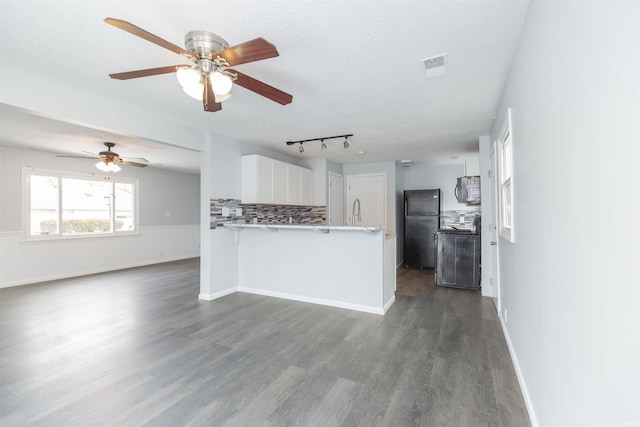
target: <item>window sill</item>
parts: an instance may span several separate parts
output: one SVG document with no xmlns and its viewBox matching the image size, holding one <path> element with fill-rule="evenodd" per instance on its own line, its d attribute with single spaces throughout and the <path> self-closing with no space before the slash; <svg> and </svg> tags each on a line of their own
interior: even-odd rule
<svg viewBox="0 0 640 427">
<path fill-rule="evenodd" d="M 25 237 L 19 242 L 21 243 L 53 242 L 58 241 L 70 241 L 77 240 L 96 239 L 132 236 L 140 236 L 141 232 L 137 231 L 128 232 L 110 233 L 71 235 L 51 235 L 31 236 Z"/>
</svg>

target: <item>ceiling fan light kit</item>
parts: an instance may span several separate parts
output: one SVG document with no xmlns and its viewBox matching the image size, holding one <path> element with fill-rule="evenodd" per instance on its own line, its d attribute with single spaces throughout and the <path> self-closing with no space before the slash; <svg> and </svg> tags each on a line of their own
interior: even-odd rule
<svg viewBox="0 0 640 427">
<path fill-rule="evenodd" d="M 116 164 L 112 161 L 108 161 L 107 159 L 99 161 L 95 164 L 95 165 L 97 169 L 98 169 L 104 172 L 117 172 L 121 170 L 121 168 Z"/>
<path fill-rule="evenodd" d="M 209 77 L 211 81 L 213 92 L 217 95 L 223 96 L 229 93 L 232 87 L 232 78 L 228 76 L 228 75 L 218 71 L 209 73 Z"/>
<path fill-rule="evenodd" d="M 232 47 L 221 37 L 210 32 L 198 30 L 188 32 L 185 37 L 185 49 L 173 44 L 126 21 L 113 18 L 105 18 L 105 22 L 173 52 L 195 63 L 193 66 L 179 65 L 127 72 L 110 74 L 111 78 L 125 80 L 175 72 L 178 80 L 183 89 L 190 97 L 202 101 L 205 112 L 214 112 L 222 109 L 221 102 L 230 97 L 233 82 L 245 88 L 280 104 L 285 105 L 292 102 L 292 96 L 280 90 L 239 72 L 226 68 L 233 66 L 279 56 L 275 46 L 261 37 Z"/>
</svg>

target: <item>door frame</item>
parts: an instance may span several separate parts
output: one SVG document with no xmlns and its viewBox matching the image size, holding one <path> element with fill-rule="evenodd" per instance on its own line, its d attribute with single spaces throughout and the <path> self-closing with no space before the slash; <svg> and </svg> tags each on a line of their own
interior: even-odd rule
<svg viewBox="0 0 640 427">
<path fill-rule="evenodd" d="M 494 290 L 494 301 L 498 314 L 502 313 L 502 304 L 500 280 L 500 258 L 498 226 L 498 190 L 497 169 L 498 165 L 497 160 L 497 140 L 494 140 L 491 144 L 489 159 L 491 171 L 490 178 L 491 204 L 490 233 L 492 268 L 491 279 Z"/>
</svg>

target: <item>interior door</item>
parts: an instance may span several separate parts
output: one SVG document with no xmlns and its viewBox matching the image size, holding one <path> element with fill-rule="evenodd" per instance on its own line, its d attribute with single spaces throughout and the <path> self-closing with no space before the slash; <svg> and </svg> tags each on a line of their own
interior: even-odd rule
<svg viewBox="0 0 640 427">
<path fill-rule="evenodd" d="M 351 175 L 347 177 L 348 196 L 347 211 L 348 225 L 363 226 L 378 226 L 383 225 L 386 229 L 386 174 L 365 174 L 363 175 Z"/>
<path fill-rule="evenodd" d="M 497 168 L 497 163 L 496 142 L 494 141 L 491 148 L 490 157 L 490 163 L 491 167 L 490 174 L 491 204 L 490 230 L 491 240 L 491 282 L 494 289 L 494 303 L 499 314 L 501 313 L 500 277 L 499 262 L 499 242 L 497 229 L 498 213 L 497 180 L 496 174 Z"/>
<path fill-rule="evenodd" d="M 328 225 L 344 225 L 344 180 L 342 175 L 333 172 L 329 172 L 329 198 L 328 221 Z"/>
</svg>

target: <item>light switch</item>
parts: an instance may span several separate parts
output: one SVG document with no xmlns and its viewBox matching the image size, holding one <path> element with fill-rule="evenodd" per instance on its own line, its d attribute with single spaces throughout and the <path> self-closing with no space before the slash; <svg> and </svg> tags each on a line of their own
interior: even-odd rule
<svg viewBox="0 0 640 427">
<path fill-rule="evenodd" d="M 238 216 L 242 216 L 242 209 L 241 207 L 237 207 L 235 210 L 235 215 Z"/>
</svg>

